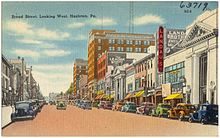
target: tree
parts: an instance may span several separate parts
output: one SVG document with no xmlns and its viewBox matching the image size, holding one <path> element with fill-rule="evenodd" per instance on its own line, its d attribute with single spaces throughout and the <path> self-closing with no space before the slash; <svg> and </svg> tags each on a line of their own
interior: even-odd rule
<svg viewBox="0 0 220 138">
<path fill-rule="evenodd" d="M 68 94 L 72 94 L 73 92 L 73 83 L 71 83 L 69 89 L 65 92 Z"/>
</svg>

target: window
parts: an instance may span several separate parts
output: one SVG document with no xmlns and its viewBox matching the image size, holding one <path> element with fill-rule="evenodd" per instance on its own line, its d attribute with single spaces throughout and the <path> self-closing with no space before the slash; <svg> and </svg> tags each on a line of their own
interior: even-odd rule
<svg viewBox="0 0 220 138">
<path fill-rule="evenodd" d="M 145 48 L 144 49 L 144 53 L 145 53 L 149 52 L 147 50 L 149 49 Z"/>
<path fill-rule="evenodd" d="M 109 40 L 109 44 L 112 44 L 112 40 L 110 38 Z"/>
<path fill-rule="evenodd" d="M 138 45 L 141 45 L 141 41 L 138 41 Z"/>
<path fill-rule="evenodd" d="M 136 39 L 135 44 L 136 45 L 138 45 L 138 41 Z"/>
<path fill-rule="evenodd" d="M 115 39 L 112 39 L 112 43 L 115 44 Z"/>
<path fill-rule="evenodd" d="M 117 44 L 121 44 L 121 40 L 119 38 L 117 41 Z"/>
<path fill-rule="evenodd" d="M 121 47 L 117 47 L 117 51 L 120 52 L 121 51 Z"/>
<path fill-rule="evenodd" d="M 144 41 L 144 45 L 147 45 L 147 41 Z"/>
<path fill-rule="evenodd" d="M 127 44 L 129 45 L 129 40 L 127 40 L 126 43 Z"/>
<path fill-rule="evenodd" d="M 101 50 L 101 46 L 98 46 L 98 50 Z"/>
<path fill-rule="evenodd" d="M 121 47 L 121 51 L 124 51 L 123 47 Z"/>
<path fill-rule="evenodd" d="M 109 47 L 109 51 L 114 51 L 116 49 L 113 47 Z"/>
<path fill-rule="evenodd" d="M 98 43 L 101 43 L 101 39 L 98 39 Z"/>
<path fill-rule="evenodd" d="M 124 40 L 121 40 L 121 44 L 124 44 Z"/>
<path fill-rule="evenodd" d="M 126 52 L 130 52 L 130 48 L 128 46 L 126 49 Z"/>
<path fill-rule="evenodd" d="M 130 42 L 131 46 L 133 43 L 133 41 L 131 39 Z"/>
</svg>

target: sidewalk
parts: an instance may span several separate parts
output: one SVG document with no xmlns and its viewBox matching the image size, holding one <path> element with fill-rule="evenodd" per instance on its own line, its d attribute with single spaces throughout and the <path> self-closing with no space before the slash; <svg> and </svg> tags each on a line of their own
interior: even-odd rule
<svg viewBox="0 0 220 138">
<path fill-rule="evenodd" d="M 9 124 L 10 122 L 11 124 L 11 117 L 10 117 L 13 110 L 13 107 L 11 106 L 2 106 L 2 112 L 1 116 L 2 114 L 1 122 L 1 126 L 2 128 Z"/>
</svg>

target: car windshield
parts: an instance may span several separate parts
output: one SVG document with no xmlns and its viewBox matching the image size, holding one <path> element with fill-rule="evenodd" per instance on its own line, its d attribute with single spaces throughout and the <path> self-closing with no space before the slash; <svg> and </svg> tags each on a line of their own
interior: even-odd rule
<svg viewBox="0 0 220 138">
<path fill-rule="evenodd" d="M 134 106 L 136 104 L 134 103 L 128 103 L 128 105 L 130 105 Z"/>
<path fill-rule="evenodd" d="M 165 108 L 170 109 L 172 107 L 169 105 L 161 105 L 162 108 Z"/>
<path fill-rule="evenodd" d="M 29 108 L 29 103 L 16 103 L 16 108 L 21 108 L 25 109 Z"/>
<path fill-rule="evenodd" d="M 211 110 L 218 111 L 218 106 L 210 106 L 209 109 Z"/>
<path fill-rule="evenodd" d="M 196 109 L 194 105 L 187 105 L 186 108 L 192 110 Z"/>
</svg>

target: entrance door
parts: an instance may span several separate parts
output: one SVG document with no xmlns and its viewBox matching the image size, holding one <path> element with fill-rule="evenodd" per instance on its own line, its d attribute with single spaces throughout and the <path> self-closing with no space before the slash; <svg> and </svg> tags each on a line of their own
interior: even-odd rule
<svg viewBox="0 0 220 138">
<path fill-rule="evenodd" d="M 207 101 L 206 96 L 207 91 L 206 87 L 207 83 L 207 53 L 203 53 L 205 54 L 202 54 L 199 60 L 199 98 L 200 104 L 203 103 L 205 103 Z"/>
</svg>

